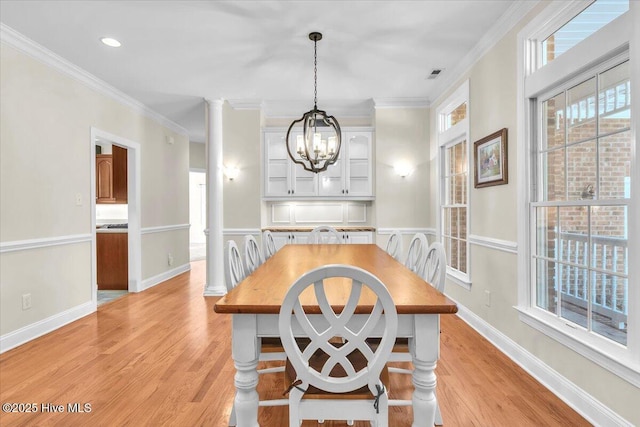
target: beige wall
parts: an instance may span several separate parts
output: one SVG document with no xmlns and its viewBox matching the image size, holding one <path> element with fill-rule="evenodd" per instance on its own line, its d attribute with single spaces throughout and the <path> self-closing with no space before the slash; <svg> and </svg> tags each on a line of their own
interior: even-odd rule
<svg viewBox="0 0 640 427">
<path fill-rule="evenodd" d="M 91 145 L 91 127 L 140 144 L 141 161 L 141 228 L 188 224 L 188 181 L 189 153 L 188 138 L 171 130 L 146 116 L 90 88 L 80 81 L 22 53 L 3 42 L 0 49 L 1 84 L 0 125 L 0 240 L 3 244 L 78 235 L 91 236 Z M 91 301 L 92 280 L 91 267 L 91 241 L 1 253 L 0 258 L 0 334 L 4 335 Z M 142 234 L 142 280 L 168 271 L 188 261 L 188 228 L 166 232 Z M 21 295 L 27 293 L 32 295 L 32 309 L 21 311 Z M 162 254 L 149 249 L 162 239 Z M 167 266 L 167 254 L 170 250 L 174 258 L 174 266 Z M 166 136 L 173 137 L 174 143 L 167 145 Z M 77 194 L 82 199 L 81 207 L 76 204 Z"/>
<path fill-rule="evenodd" d="M 223 225 L 224 229 L 235 228 L 260 228 L 261 224 L 261 154 L 261 145 L 260 110 L 235 110 L 226 102 L 223 109 L 223 165 L 239 167 L 239 176 L 232 181 L 225 177 L 223 184 L 224 208 Z"/>
<path fill-rule="evenodd" d="M 206 144 L 194 142 L 189 142 L 189 165 L 190 169 L 206 170 Z"/>
<path fill-rule="evenodd" d="M 428 211 L 431 205 L 429 198 L 430 165 L 429 160 L 429 108 L 375 108 L 375 192 L 376 198 L 373 203 L 375 214 L 375 224 L 377 228 L 424 228 L 429 226 Z M 409 176 L 402 178 L 396 173 L 394 166 L 398 163 L 408 163 L 414 170 Z M 377 242 L 382 246 L 386 245 L 387 236 L 379 236 Z M 405 254 L 411 236 L 404 236 Z"/>
<path fill-rule="evenodd" d="M 624 380 L 521 322 L 516 311 L 518 286 L 517 255 L 473 244 L 470 251 L 471 263 L 470 271 L 472 284 L 470 292 L 449 281 L 446 286 L 447 294 L 570 381 L 635 425 L 640 425 L 640 414 L 635 408 L 640 390 Z M 479 189 L 470 188 L 470 235 L 517 242 L 517 183 L 520 178 L 516 165 L 519 142 L 517 138 L 517 73 L 517 35 L 521 28 L 547 4 L 542 4 L 535 9 L 484 56 L 437 102 L 432 107 L 430 121 L 432 125 L 431 138 L 431 199 L 435 203 L 437 143 L 435 112 L 441 102 L 465 80 L 469 78 L 470 92 L 470 144 L 504 127 L 508 128 L 509 184 Z M 490 308 L 485 305 L 485 290 L 491 293 Z M 430 225 L 435 226 L 435 216 L 431 216 Z M 468 170 L 473 174 L 473 166 Z"/>
</svg>

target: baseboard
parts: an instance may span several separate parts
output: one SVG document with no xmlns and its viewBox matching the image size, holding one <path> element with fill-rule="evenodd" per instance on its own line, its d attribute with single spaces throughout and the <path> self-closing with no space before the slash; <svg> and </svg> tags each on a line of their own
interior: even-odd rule
<svg viewBox="0 0 640 427">
<path fill-rule="evenodd" d="M 12 349 L 79 319 L 96 311 L 96 304 L 90 301 L 49 317 L 4 335 L 0 336 L 0 354 Z"/>
<path fill-rule="evenodd" d="M 185 272 L 190 271 L 190 263 L 187 263 L 152 277 L 142 280 L 140 291 L 143 291 L 159 284 L 176 276 Z"/>
<path fill-rule="evenodd" d="M 543 385 L 585 418 L 589 422 L 600 427 L 616 427 L 627 426 L 632 427 L 633 425 L 589 394 L 568 380 L 518 344 L 492 326 L 474 313 L 458 303 L 458 316 L 489 341 L 498 349 L 506 355 Z"/>
</svg>

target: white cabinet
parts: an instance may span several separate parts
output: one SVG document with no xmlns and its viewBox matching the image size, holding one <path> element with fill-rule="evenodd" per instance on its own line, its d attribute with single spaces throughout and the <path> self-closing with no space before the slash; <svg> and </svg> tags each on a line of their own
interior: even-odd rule
<svg viewBox="0 0 640 427">
<path fill-rule="evenodd" d="M 301 165 L 296 164 L 289 159 L 285 143 L 286 131 L 264 131 L 265 159 L 264 197 L 271 199 L 313 198 L 318 199 L 352 199 L 369 200 L 373 199 L 372 131 L 343 131 L 342 136 L 342 145 L 338 161 L 323 172 L 316 174 L 304 170 Z"/>
<path fill-rule="evenodd" d="M 317 175 L 311 172 L 306 171 L 291 161 L 288 155 L 285 142 L 286 133 L 278 132 L 265 132 L 264 136 L 265 146 L 265 157 L 266 161 L 265 168 L 264 193 L 265 197 L 282 197 L 313 196 L 317 195 Z"/>
<path fill-rule="evenodd" d="M 277 249 L 281 248 L 287 244 L 306 244 L 309 232 L 294 232 L 272 231 L 272 235 Z M 373 233 L 366 231 L 350 232 L 352 231 L 338 231 L 342 239 L 342 243 L 349 244 L 369 244 L 373 242 Z"/>
<path fill-rule="evenodd" d="M 343 243 L 350 244 L 369 244 L 373 242 L 373 232 L 355 232 L 345 231 L 339 233 L 342 235 Z"/>
<path fill-rule="evenodd" d="M 308 232 L 271 232 L 277 249 L 281 248 L 287 244 L 306 244 L 307 242 Z"/>
</svg>

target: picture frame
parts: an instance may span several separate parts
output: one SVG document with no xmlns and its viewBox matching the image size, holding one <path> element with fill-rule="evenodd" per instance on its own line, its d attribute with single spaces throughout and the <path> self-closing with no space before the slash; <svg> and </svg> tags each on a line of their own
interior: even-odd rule
<svg viewBox="0 0 640 427">
<path fill-rule="evenodd" d="M 480 188 L 499 185 L 503 185 L 508 183 L 508 173 L 507 128 L 504 128 L 479 140 L 474 143 L 474 165 L 475 163 L 474 184 L 474 188 Z"/>
</svg>

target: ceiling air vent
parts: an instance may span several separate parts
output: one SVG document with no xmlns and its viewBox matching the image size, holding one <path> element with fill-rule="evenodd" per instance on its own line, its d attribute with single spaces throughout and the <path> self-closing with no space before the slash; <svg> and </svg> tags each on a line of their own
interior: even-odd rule
<svg viewBox="0 0 640 427">
<path fill-rule="evenodd" d="M 428 79 L 434 79 L 438 77 L 443 70 L 441 69 L 433 69 L 430 74 L 427 78 Z"/>
</svg>

